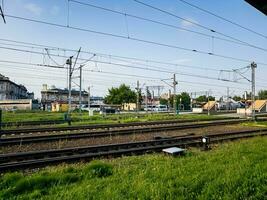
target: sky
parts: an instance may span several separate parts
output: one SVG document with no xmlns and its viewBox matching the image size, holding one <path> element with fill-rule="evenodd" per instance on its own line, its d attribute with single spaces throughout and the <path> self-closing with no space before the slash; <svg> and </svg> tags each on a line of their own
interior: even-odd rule
<svg viewBox="0 0 267 200">
<path fill-rule="evenodd" d="M 256 90 L 267 89 L 267 58 L 266 54 L 267 44 L 267 23 L 266 16 L 242 0 L 229 0 L 221 1 L 207 0 L 186 0 L 191 3 L 264 35 L 265 37 L 254 34 L 185 4 L 178 0 L 139 0 L 145 3 L 161 9 L 180 17 L 184 20 L 145 6 L 133 0 L 29 0 L 4 0 L 2 5 L 6 16 L 6 24 L 0 19 L 0 73 L 6 76 L 17 83 L 23 84 L 39 98 L 42 84 L 53 85 L 59 88 L 67 88 L 67 70 L 33 65 L 38 64 L 58 66 L 63 66 L 68 56 L 76 58 L 78 49 L 83 52 L 79 54 L 78 65 L 88 60 L 83 68 L 82 88 L 86 90 L 90 86 L 92 96 L 105 96 L 109 88 L 118 86 L 124 82 L 134 90 L 138 79 L 143 90 L 147 86 L 164 86 L 161 93 L 167 92 L 170 88 L 174 71 L 178 82 L 177 93 L 183 92 L 203 94 L 207 91 L 218 98 L 225 95 L 229 86 L 230 95 L 241 95 L 246 91 L 250 91 L 251 83 L 239 75 L 219 70 L 229 70 L 247 67 L 253 61 L 257 62 L 256 77 Z M 87 3 L 94 5 L 145 18 L 192 31 L 200 32 L 210 36 L 205 36 L 186 31 L 149 22 L 123 15 L 113 13 L 78 3 L 79 2 Z M 228 39 L 224 35 L 228 36 L 261 48 L 255 48 L 218 39 L 217 37 Z M 18 19 L 13 16 L 52 23 L 77 28 L 73 29 L 32 22 Z M 180 49 L 175 47 L 212 53 L 228 57 L 239 58 L 247 61 L 239 61 Z M 10 40 L 56 47 L 57 49 L 48 48 L 48 50 L 33 45 L 11 42 Z M 251 72 L 248 68 L 240 71 L 244 77 L 250 80 Z M 121 57 L 131 57 L 145 60 L 162 61 L 159 63 L 145 61 L 125 59 Z M 123 38 L 100 34 L 99 32 L 123 36 Z M 227 82 L 217 79 L 239 80 L 236 82 Z M 77 88 L 78 79 L 74 79 L 73 88 Z M 217 32 L 212 32 L 195 24 L 207 27 Z M 140 40 L 150 41 L 158 44 L 149 44 Z M 116 55 L 120 57 L 104 56 L 99 54 Z M 92 55 L 85 52 L 98 53 L 92 59 Z M 72 77 L 77 77 L 79 72 L 77 69 Z M 24 62 L 22 64 L 1 61 Z M 126 37 L 138 39 L 140 41 L 128 39 Z M 76 51 L 67 51 L 62 49 L 71 49 Z M 161 62 L 176 64 L 178 65 L 165 64 Z"/>
</svg>

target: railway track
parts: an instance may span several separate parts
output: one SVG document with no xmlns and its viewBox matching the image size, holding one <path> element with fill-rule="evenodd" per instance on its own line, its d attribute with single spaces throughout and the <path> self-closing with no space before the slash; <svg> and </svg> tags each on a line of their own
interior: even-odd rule
<svg viewBox="0 0 267 200">
<path fill-rule="evenodd" d="M 0 162 L 1 160 L 0 169 L 1 172 L 32 168 L 41 167 L 54 164 L 58 164 L 63 162 L 67 163 L 71 163 L 79 161 L 83 161 L 101 157 L 114 157 L 124 155 L 140 154 L 152 152 L 160 151 L 165 148 L 176 146 L 183 147 L 193 146 L 197 146 L 202 144 L 202 136 L 187 136 L 185 137 L 167 138 L 163 139 L 138 142 L 104 145 L 81 147 L 70 148 L 55 150 L 35 151 L 37 152 L 14 153 L 4 154 L 0 155 Z M 267 130 L 257 129 L 259 130 L 244 131 L 216 134 L 205 135 L 210 138 L 211 143 L 219 142 L 227 140 L 231 140 L 251 137 L 258 136 L 263 136 L 267 135 Z"/>
<path fill-rule="evenodd" d="M 135 126 L 130 126 L 130 128 L 118 129 L 99 130 L 89 131 L 74 133 L 61 134 L 38 135 L 23 136 L 13 137 L 0 137 L 0 146 L 15 145 L 20 145 L 34 143 L 43 142 L 47 142 L 63 140 L 69 140 L 87 138 L 91 138 L 108 137 L 118 135 L 136 134 L 153 132 L 166 131 L 178 130 L 198 128 L 219 125 L 223 125 L 236 124 L 247 121 L 243 119 L 236 119 L 234 120 L 220 120 L 213 122 L 190 123 L 186 124 L 173 123 L 169 122 L 169 124 L 160 124 L 156 126 L 151 125 L 147 126 L 140 126 L 139 129 L 135 123 Z"/>
<path fill-rule="evenodd" d="M 240 118 L 219 118 L 215 119 L 211 119 L 185 120 L 168 120 L 160 121 L 140 122 L 127 123 L 107 124 L 86 125 L 76 126 L 56 127 L 46 127 L 30 128 L 10 129 L 2 130 L 1 133 L 3 135 L 24 135 L 36 133 L 55 132 L 70 131 L 81 130 L 85 130 L 106 129 L 122 128 L 127 127 L 136 127 L 152 125 L 161 125 L 165 124 L 184 123 L 195 122 L 210 121 L 231 120 L 237 120 Z"/>
<path fill-rule="evenodd" d="M 2 122 L 2 126 L 3 128 L 12 127 L 17 127 L 30 126 L 34 126 L 51 125 L 62 124 L 66 124 L 69 122 L 65 120 L 39 120 L 37 121 L 27 121 L 9 122 Z M 223 117 L 225 118 L 219 117 L 221 118 L 207 119 L 199 119 L 198 121 L 206 120 L 205 121 L 211 120 L 222 119 L 236 119 L 236 117 Z M 186 122 L 191 122 L 196 120 L 181 120 L 179 121 Z M 77 119 L 72 119 L 71 122 L 77 122 L 82 121 Z M 87 121 L 85 120 L 81 120 L 85 122 Z"/>
</svg>

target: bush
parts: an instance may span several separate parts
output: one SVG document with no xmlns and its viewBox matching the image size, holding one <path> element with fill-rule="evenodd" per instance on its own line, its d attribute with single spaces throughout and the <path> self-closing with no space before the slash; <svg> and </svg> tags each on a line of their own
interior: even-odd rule
<svg viewBox="0 0 267 200">
<path fill-rule="evenodd" d="M 109 176 L 113 174 L 113 169 L 111 165 L 106 163 L 98 162 L 94 162 L 92 163 L 85 169 L 85 173 L 91 177 L 93 178 L 96 177 L 100 178 Z"/>
<path fill-rule="evenodd" d="M 23 178 L 23 175 L 20 173 L 9 173 L 5 174 L 1 179 L 0 186 L 0 188 L 8 188 L 14 186 L 19 180 Z"/>
<path fill-rule="evenodd" d="M 39 190 L 50 187 L 50 186 L 55 185 L 58 181 L 56 177 L 48 176 L 34 176 L 36 177 L 31 177 L 26 179 L 22 179 L 18 181 L 15 185 L 14 189 L 13 190 L 14 194 L 19 194 L 27 192 L 30 192 L 34 190 Z"/>
</svg>

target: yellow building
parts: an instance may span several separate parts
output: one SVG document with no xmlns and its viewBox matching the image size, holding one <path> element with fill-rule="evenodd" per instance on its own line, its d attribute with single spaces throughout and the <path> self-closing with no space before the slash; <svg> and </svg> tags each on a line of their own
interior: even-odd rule
<svg viewBox="0 0 267 200">
<path fill-rule="evenodd" d="M 122 110 L 127 111 L 135 111 L 137 106 L 136 107 L 136 103 L 126 103 L 122 104 Z"/>
<path fill-rule="evenodd" d="M 54 102 L 50 105 L 52 105 L 52 112 L 64 112 L 68 111 L 68 104 L 64 103 Z"/>
</svg>

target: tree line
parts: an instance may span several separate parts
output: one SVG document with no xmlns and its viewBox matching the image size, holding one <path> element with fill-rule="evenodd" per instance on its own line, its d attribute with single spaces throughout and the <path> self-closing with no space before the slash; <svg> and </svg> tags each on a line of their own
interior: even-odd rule
<svg viewBox="0 0 267 200">
<path fill-rule="evenodd" d="M 108 90 L 108 95 L 104 98 L 104 102 L 107 104 L 118 104 L 120 105 L 126 103 L 136 103 L 137 101 L 137 93 L 136 91 L 131 89 L 130 86 L 124 85 L 126 84 L 122 84 L 118 87 L 113 87 Z M 182 106 L 184 110 L 186 110 L 190 109 L 191 99 L 190 95 L 186 92 L 182 92 L 181 94 L 175 95 L 176 103 L 176 107 L 178 108 Z M 197 102 L 202 103 L 209 101 L 208 100 L 212 101 L 216 99 L 214 98 L 216 97 L 203 95 L 194 99 L 196 103 Z M 174 97 L 175 96 L 171 95 L 170 99 L 166 99 L 160 98 L 160 104 L 173 106 L 173 101 Z M 267 90 L 260 90 L 256 99 L 267 99 Z M 239 101 L 245 98 L 238 96 L 233 96 L 232 99 L 236 101 Z M 139 103 L 141 104 L 143 100 L 142 97 L 141 91 L 139 91 Z M 152 94 L 148 91 L 148 98 L 152 98 Z M 247 97 L 248 100 L 251 96 L 249 93 Z"/>
</svg>

